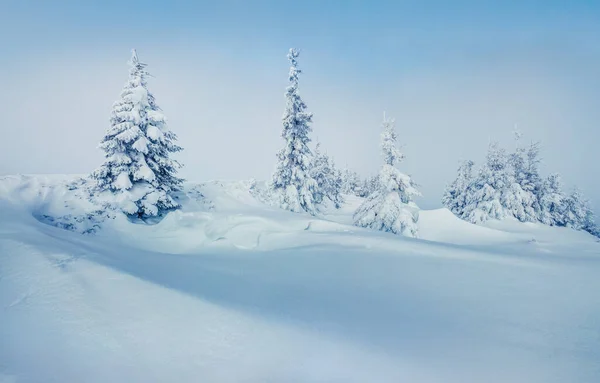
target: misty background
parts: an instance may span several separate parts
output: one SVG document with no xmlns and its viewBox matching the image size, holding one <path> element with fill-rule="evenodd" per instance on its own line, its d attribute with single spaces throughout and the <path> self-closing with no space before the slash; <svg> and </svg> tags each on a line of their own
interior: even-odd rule
<svg viewBox="0 0 600 383">
<path fill-rule="evenodd" d="M 269 178 L 275 167 L 275 154 L 283 145 L 280 135 L 289 64 L 285 56 L 290 47 L 300 48 L 301 94 L 314 116 L 312 139 L 318 139 L 340 168 L 347 166 L 365 176 L 376 173 L 380 167 L 379 136 L 383 111 L 396 118 L 396 127 L 407 158 L 399 167 L 413 176 L 424 196 L 417 202 L 424 208 L 439 207 L 444 186 L 453 179 L 460 159 L 483 162 L 489 140 L 499 140 L 507 150 L 515 149 L 512 133 L 516 123 L 523 134 L 522 145 L 532 140 L 542 141 L 542 173 L 560 172 L 567 191 L 576 184 L 600 212 L 600 182 L 598 178 L 600 130 L 600 5 L 592 2 L 524 1 L 514 4 L 480 2 L 258 1 L 170 1 L 41 2 L 1 0 L 0 25 L 0 174 L 31 173 L 89 173 L 102 163 L 103 157 L 97 146 L 107 128 L 110 110 L 127 79 L 130 49 L 134 47 L 152 75 L 149 85 L 184 150 L 177 158 L 185 165 L 180 174 L 189 180 Z"/>
</svg>

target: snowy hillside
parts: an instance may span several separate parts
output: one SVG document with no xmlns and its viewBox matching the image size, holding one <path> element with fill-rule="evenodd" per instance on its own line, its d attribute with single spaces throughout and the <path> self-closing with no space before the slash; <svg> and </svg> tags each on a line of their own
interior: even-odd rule
<svg viewBox="0 0 600 383">
<path fill-rule="evenodd" d="M 352 214 L 363 199 L 348 196 L 345 206 L 319 217 L 289 212 L 262 204 L 250 191 L 252 182 L 210 182 L 187 186 L 177 195 L 182 207 L 155 225 L 135 224 L 108 208 L 100 199 L 91 199 L 82 182 L 71 176 L 8 176 L 0 179 L 0 382 L 511 382 L 600 382 L 600 242 L 585 232 L 508 220 L 490 221 L 481 227 L 459 220 L 446 209 L 419 212 L 419 240 L 351 226 Z"/>
</svg>

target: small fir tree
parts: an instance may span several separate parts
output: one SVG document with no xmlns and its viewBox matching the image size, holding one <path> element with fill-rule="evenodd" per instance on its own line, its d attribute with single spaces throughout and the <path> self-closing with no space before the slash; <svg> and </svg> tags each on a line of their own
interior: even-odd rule
<svg viewBox="0 0 600 383">
<path fill-rule="evenodd" d="M 335 208 L 340 208 L 343 202 L 343 199 L 341 195 L 342 183 L 341 174 L 335 167 L 333 160 L 326 153 L 321 151 L 321 146 L 319 142 L 315 147 L 314 155 L 310 174 L 317 183 L 318 186 L 315 200 L 319 205 L 327 199 L 333 203 Z"/>
<path fill-rule="evenodd" d="M 342 184 L 342 193 L 352 195 L 358 196 L 360 192 L 361 187 L 361 183 L 360 176 L 356 172 L 346 168 L 341 172 Z"/>
<path fill-rule="evenodd" d="M 402 173 L 395 166 L 405 158 L 397 145 L 397 137 L 394 127 L 394 120 L 386 119 L 384 114 L 383 129 L 381 137 L 381 147 L 384 163 L 379 174 L 378 190 L 374 191 L 359 207 L 354 214 L 355 225 L 412 237 L 418 237 L 418 208 L 412 199 L 420 194 L 410 176 Z"/>
<path fill-rule="evenodd" d="M 461 163 L 457 171 L 457 178 L 450 184 L 446 187 L 442 199 L 442 204 L 458 217 L 463 217 L 467 204 L 469 203 L 468 198 L 473 181 L 473 171 L 474 161 L 466 160 Z"/>
<path fill-rule="evenodd" d="M 540 208 L 538 220 L 546 225 L 555 226 L 564 226 L 565 224 L 564 220 L 565 197 L 562 188 L 562 184 L 560 176 L 556 173 L 548 176 L 546 180 L 544 180 L 538 194 L 538 201 Z"/>
<path fill-rule="evenodd" d="M 505 193 L 504 200 L 505 206 L 509 215 L 514 217 L 523 222 L 534 222 L 539 219 L 540 209 L 538 198 L 539 190 L 541 186 L 541 181 L 538 168 L 540 163 L 539 154 L 539 142 L 534 142 L 527 148 L 520 147 L 519 142 L 520 134 L 516 134 L 516 151 L 509 156 L 509 164 L 513 170 L 509 174 L 509 178 L 511 182 Z"/>
<path fill-rule="evenodd" d="M 583 195 L 578 188 L 575 188 L 569 196 L 564 200 L 564 209 L 563 218 L 565 226 L 578 230 L 583 230 L 587 229 L 593 231 L 593 226 L 595 228 L 593 211 L 592 211 L 588 200 Z"/>
<path fill-rule="evenodd" d="M 507 217 L 506 200 L 505 198 L 506 190 L 511 184 L 507 166 L 507 160 L 505 150 L 500 147 L 497 142 L 492 142 L 489 146 L 486 161 L 480 169 L 478 174 L 474 181 L 470 192 L 467 197 L 469 201 L 464 212 L 464 218 L 473 223 L 478 223 L 483 222 L 489 219 L 502 219 Z"/>
</svg>

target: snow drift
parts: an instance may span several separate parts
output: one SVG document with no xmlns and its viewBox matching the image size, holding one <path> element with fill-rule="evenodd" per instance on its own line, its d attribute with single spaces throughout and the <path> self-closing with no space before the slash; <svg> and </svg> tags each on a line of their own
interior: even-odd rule
<svg viewBox="0 0 600 383">
<path fill-rule="evenodd" d="M 66 176 L 9 176 L 0 180 L 0 381 L 19 382 L 112 381 L 135 382 L 170 381 L 247 382 L 566 382 L 596 382 L 600 380 L 600 278 L 600 244 L 588 233 L 505 220 L 478 226 L 456 219 L 448 210 L 420 211 L 418 240 L 351 226 L 353 212 L 363 199 L 349 196 L 342 210 L 331 209 L 319 218 L 268 207 L 250 194 L 251 182 L 211 182 L 187 185 L 177 198 L 182 207 L 154 225 L 134 224 L 87 195 L 81 180 Z"/>
</svg>

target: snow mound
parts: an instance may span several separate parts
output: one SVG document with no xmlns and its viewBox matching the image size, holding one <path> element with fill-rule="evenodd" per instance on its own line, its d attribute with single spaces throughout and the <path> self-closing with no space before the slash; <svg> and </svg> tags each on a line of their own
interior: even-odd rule
<svg viewBox="0 0 600 383">
<path fill-rule="evenodd" d="M 39 214 L 79 215 L 97 208 L 95 200 L 88 200 L 83 188 L 70 188 L 78 177 L 16 176 L 0 179 L 0 380 L 20 383 L 193 381 L 224 382 L 417 382 L 434 383 L 487 382 L 597 383 L 600 379 L 600 332 L 597 324 L 600 313 L 600 244 L 589 234 L 510 221 L 490 222 L 488 227 L 475 226 L 453 218 L 447 210 L 421 211 L 421 240 L 347 225 L 360 198 L 348 197 L 344 208 L 327 210 L 320 218 L 269 207 L 251 194 L 252 182 L 218 181 L 187 185 L 178 197 L 183 207 L 154 224 L 132 223 L 121 215 L 103 221 L 94 235 L 81 235 L 39 218 Z"/>
<path fill-rule="evenodd" d="M 408 241 L 397 236 L 352 226 L 353 214 L 365 199 L 352 196 L 344 196 L 345 204 L 339 209 L 326 205 L 320 216 L 292 213 L 266 204 L 261 197 L 260 189 L 265 187 L 253 181 L 212 181 L 198 184 L 188 183 L 176 197 L 182 208 L 156 220 L 134 224 L 114 208 L 109 195 L 93 196 L 93 183 L 83 177 L 60 175 L 43 176 L 33 175 L 0 177 L 0 200 L 30 214 L 40 222 L 79 233 L 94 233 L 105 237 L 110 236 L 129 243 L 129 237 L 134 237 L 136 246 L 146 249 L 177 253 L 195 252 L 205 247 L 224 247 L 249 250 L 267 250 L 309 245 L 382 246 L 394 247 L 398 241 Z M 433 210 L 420 210 L 418 222 L 420 238 L 429 241 L 459 245 L 490 246 L 529 242 L 552 243 L 564 238 L 587 243 L 593 242 L 591 235 L 562 228 L 552 228 L 538 224 L 521 223 L 513 220 L 491 221 L 484 226 L 472 224 L 457 218 L 446 208 Z"/>
<path fill-rule="evenodd" d="M 510 242 L 520 238 L 525 239 L 526 233 L 522 236 L 514 235 L 487 227 L 476 225 L 460 219 L 446 208 L 442 208 L 434 210 L 424 210 L 419 213 L 419 228 L 420 238 L 432 241 L 464 245 L 494 244 Z"/>
<path fill-rule="evenodd" d="M 18 175 L 0 177 L 0 200 L 9 203 L 13 206 L 28 212 L 35 218 L 44 223 L 64 229 L 81 233 L 93 233 L 100 229 L 103 222 L 109 219 L 114 219 L 118 216 L 108 205 L 108 201 L 92 197 L 92 192 L 85 178 L 76 176 L 58 175 Z"/>
</svg>

